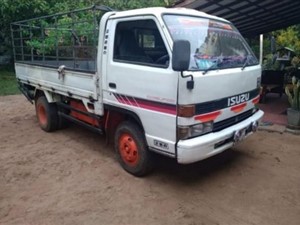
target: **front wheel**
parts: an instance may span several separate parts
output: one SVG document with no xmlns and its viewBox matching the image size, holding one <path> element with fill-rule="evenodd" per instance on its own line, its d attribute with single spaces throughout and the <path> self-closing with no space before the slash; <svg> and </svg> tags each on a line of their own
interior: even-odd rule
<svg viewBox="0 0 300 225">
<path fill-rule="evenodd" d="M 115 150 L 119 161 L 122 167 L 128 172 L 136 176 L 143 176 L 147 174 L 151 170 L 152 166 L 151 153 L 147 148 L 145 138 L 142 131 L 138 126 L 131 122 L 125 121 L 119 125 L 116 131 L 115 138 Z"/>
</svg>

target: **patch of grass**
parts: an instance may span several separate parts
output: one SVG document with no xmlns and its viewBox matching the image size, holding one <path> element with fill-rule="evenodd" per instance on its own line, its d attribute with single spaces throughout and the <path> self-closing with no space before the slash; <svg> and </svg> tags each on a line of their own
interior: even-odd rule
<svg viewBox="0 0 300 225">
<path fill-rule="evenodd" d="M 20 93 L 14 71 L 12 69 L 4 68 L 0 68 L 0 96 L 7 95 L 9 95 L 20 94 Z"/>
</svg>

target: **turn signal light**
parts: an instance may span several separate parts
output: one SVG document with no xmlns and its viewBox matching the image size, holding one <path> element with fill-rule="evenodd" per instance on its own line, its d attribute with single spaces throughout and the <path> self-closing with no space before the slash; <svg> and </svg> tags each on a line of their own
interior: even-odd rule
<svg viewBox="0 0 300 225">
<path fill-rule="evenodd" d="M 259 103 L 260 97 L 261 96 L 258 96 L 252 100 L 252 103 L 255 105 Z"/>
<path fill-rule="evenodd" d="M 178 116 L 181 117 L 191 117 L 195 115 L 195 105 L 180 105 L 178 108 Z"/>
<path fill-rule="evenodd" d="M 178 127 L 177 130 L 177 136 L 178 140 L 180 140 L 187 139 L 189 136 L 189 127 Z"/>
</svg>

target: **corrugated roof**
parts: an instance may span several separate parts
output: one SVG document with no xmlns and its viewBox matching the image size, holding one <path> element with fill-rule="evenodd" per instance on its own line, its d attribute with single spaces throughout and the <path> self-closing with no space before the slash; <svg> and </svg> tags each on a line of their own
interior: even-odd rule
<svg viewBox="0 0 300 225">
<path fill-rule="evenodd" d="M 300 0 L 225 0 L 179 0 L 175 5 L 175 7 L 184 7 L 191 8 L 224 18 L 232 22 L 244 36 L 253 36 L 284 28 L 291 25 L 300 24 Z"/>
</svg>

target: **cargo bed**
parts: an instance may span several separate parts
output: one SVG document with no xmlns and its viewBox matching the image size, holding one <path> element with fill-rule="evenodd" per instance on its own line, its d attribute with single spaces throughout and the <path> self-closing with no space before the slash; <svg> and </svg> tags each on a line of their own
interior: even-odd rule
<svg viewBox="0 0 300 225">
<path fill-rule="evenodd" d="M 22 83 L 29 84 L 36 87 L 38 89 L 49 90 L 49 91 L 67 96 L 71 96 L 78 99 L 85 98 L 97 100 L 97 92 L 95 82 L 96 84 L 96 77 L 95 73 L 91 73 L 73 70 L 69 70 L 65 69 L 63 75 L 58 72 L 58 68 L 41 66 L 30 64 L 20 63 L 16 63 L 15 67 L 17 79 Z"/>
</svg>

